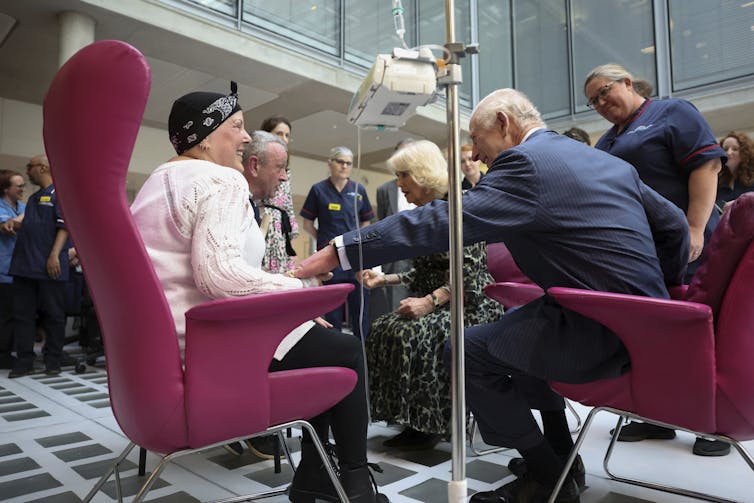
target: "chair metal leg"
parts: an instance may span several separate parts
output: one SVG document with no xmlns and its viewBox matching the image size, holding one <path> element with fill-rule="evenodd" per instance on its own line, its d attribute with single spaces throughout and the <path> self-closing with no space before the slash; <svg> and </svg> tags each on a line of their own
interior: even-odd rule
<svg viewBox="0 0 754 503">
<path fill-rule="evenodd" d="M 582 424 L 582 420 L 580 416 L 575 409 L 569 400 L 564 398 L 567 409 L 569 410 L 574 417 L 577 423 L 575 428 L 570 430 L 571 434 L 576 434 L 580 431 Z"/>
<path fill-rule="evenodd" d="M 300 423 L 302 427 L 308 430 L 321 459 L 335 488 L 341 503 L 349 503 L 349 500 L 331 464 L 323 445 L 316 432 L 309 422 L 301 421 Z"/>
<path fill-rule="evenodd" d="M 668 428 L 685 431 L 696 436 L 702 436 L 729 443 L 736 449 L 750 468 L 754 471 L 754 459 L 743 446 L 740 442 L 725 436 L 693 431 L 670 424 L 657 421 L 609 407 L 595 407 L 589 414 L 576 441 L 573 449 L 547 503 L 554 503 L 556 496 L 560 490 L 576 457 L 594 417 L 599 411 L 607 411 L 618 415 L 618 420 L 609 444 L 603 463 L 604 470 L 612 480 L 656 490 L 703 500 L 721 503 L 735 503 L 735 501 L 708 494 L 671 486 L 618 476 L 611 472 L 609 468 L 609 462 L 614 451 L 623 422 L 628 419 L 633 419 Z"/>
<path fill-rule="evenodd" d="M 285 456 L 286 457 L 291 468 L 295 473 L 296 469 L 296 464 L 293 459 L 290 450 L 286 441 L 286 437 L 283 435 L 282 431 L 279 431 L 278 434 Z M 290 431 L 290 428 L 287 429 Z"/>
<path fill-rule="evenodd" d="M 105 474 L 96 482 L 94 486 L 81 502 L 84 503 L 89 503 L 92 499 L 107 481 L 114 472 L 118 473 L 118 468 L 120 464 L 127 456 L 135 446 L 134 442 L 130 442 L 117 458 L 114 461 L 107 470 Z M 118 501 L 121 503 L 122 499 L 120 496 L 120 488 L 118 484 Z"/>
</svg>

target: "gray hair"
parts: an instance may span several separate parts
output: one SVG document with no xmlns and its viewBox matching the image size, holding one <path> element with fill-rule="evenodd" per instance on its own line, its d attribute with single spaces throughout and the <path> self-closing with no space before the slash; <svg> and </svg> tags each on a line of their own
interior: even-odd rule
<svg viewBox="0 0 754 503">
<path fill-rule="evenodd" d="M 614 63 L 608 63 L 597 67 L 590 71 L 586 78 L 583 89 L 585 96 L 586 94 L 586 89 L 590 82 L 596 78 L 603 78 L 609 81 L 614 82 L 622 81 L 628 79 L 633 81 L 634 79 L 633 75 L 622 66 Z"/>
<path fill-rule="evenodd" d="M 353 154 L 351 150 L 344 146 L 336 146 L 331 149 L 329 155 L 328 160 L 333 160 L 340 156 L 349 156 L 353 158 Z"/>
<path fill-rule="evenodd" d="M 495 90 L 489 94 L 478 103 L 472 114 L 472 119 L 481 127 L 485 129 L 493 127 L 496 119 L 497 112 L 503 112 L 516 124 L 522 129 L 533 127 L 545 127 L 544 123 L 539 112 L 529 99 L 522 92 L 509 88 Z"/>
<path fill-rule="evenodd" d="M 282 146 L 287 154 L 288 150 L 286 143 L 279 137 L 271 133 L 260 130 L 250 133 L 251 141 L 246 145 L 243 156 L 243 164 L 245 167 L 252 156 L 256 156 L 260 164 L 265 164 L 267 160 L 266 158 L 268 145 L 271 143 L 276 143 Z"/>
</svg>

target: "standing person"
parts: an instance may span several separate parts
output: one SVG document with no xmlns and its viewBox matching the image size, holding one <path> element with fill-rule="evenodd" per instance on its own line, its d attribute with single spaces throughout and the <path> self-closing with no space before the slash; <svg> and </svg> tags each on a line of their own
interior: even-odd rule
<svg viewBox="0 0 754 503">
<path fill-rule="evenodd" d="M 28 180 L 41 188 L 28 199 L 22 222 L 16 220 L 13 227 L 18 233 L 9 272 L 13 279 L 13 308 L 16 361 L 8 377 L 15 378 L 31 374 L 34 370 L 34 348 L 37 314 L 41 311 L 46 337 L 43 352 L 46 375 L 59 375 L 65 335 L 65 289 L 69 273 L 69 261 L 67 249 L 68 236 L 57 200 L 49 163 L 45 155 L 36 155 L 26 164 Z"/>
<path fill-rule="evenodd" d="M 261 266 L 270 272 L 279 273 L 284 273 L 294 268 L 296 253 L 290 242 L 298 236 L 299 231 L 293 207 L 290 181 L 291 177 L 290 167 L 287 167 L 287 180 L 281 182 L 274 194 L 269 198 L 262 201 L 266 218 L 262 218 L 262 230 L 265 235 L 266 249 Z M 278 137 L 288 146 L 291 137 L 292 127 L 290 122 L 287 118 L 280 116 L 272 116 L 265 119 L 260 126 L 260 130 L 268 132 Z"/>
<path fill-rule="evenodd" d="M 585 79 L 584 90 L 589 104 L 604 118 L 615 125 L 598 140 L 595 148 L 608 152 L 632 164 L 644 182 L 685 212 L 690 232 L 691 248 L 685 283 L 689 281 L 699 263 L 705 245 L 719 221 L 719 215 L 714 205 L 717 191 L 718 177 L 725 154 L 718 144 L 706 120 L 691 103 L 680 99 L 654 100 L 640 96 L 633 87 L 633 76 L 621 65 L 607 64 L 593 69 Z M 644 423 L 632 422 L 621 429 L 619 441 L 636 441 L 648 438 L 671 439 L 676 436 L 673 430 Z M 718 456 L 729 454 L 730 444 L 698 438 L 692 451 L 697 455 Z"/>
<path fill-rule="evenodd" d="M 265 240 L 255 220 L 250 197 L 268 198 L 286 177 L 285 149 L 279 143 L 269 143 L 270 153 L 276 162 L 243 164 L 243 156 L 250 137 L 244 129 L 243 113 L 232 83 L 230 95 L 207 92 L 192 92 L 176 100 L 171 109 L 168 128 L 176 156 L 154 170 L 137 195 L 131 210 L 174 318 L 181 348 L 185 334 L 185 311 L 208 300 L 286 290 L 319 285 L 316 277 L 302 280 L 279 274 L 268 273 L 261 268 Z M 358 377 L 355 389 L 326 412 L 310 420 L 320 438 L 326 440 L 331 428 L 336 444 L 341 480 L 351 503 L 386 503 L 388 498 L 377 493 L 370 478 L 366 456 L 366 439 L 368 415 L 364 385 L 364 368 L 361 344 L 351 336 L 324 327 L 314 321 L 307 321 L 285 337 L 277 348 L 270 366 L 272 372 L 319 366 L 341 366 L 354 370 Z M 301 462 L 295 474 L 288 496 L 293 503 L 305 503 L 317 498 L 337 502 L 337 497 L 308 434 L 304 433 Z"/>
<path fill-rule="evenodd" d="M 418 295 L 402 299 L 398 311 L 378 317 L 372 324 L 370 336 L 366 343 L 367 362 L 370 372 L 370 401 L 373 419 L 401 425 L 405 428 L 400 434 L 384 442 L 384 446 L 410 450 L 430 449 L 450 433 L 451 404 L 450 379 L 443 362 L 443 353 L 450 329 L 450 310 L 449 257 L 447 252 L 414 258 L 412 270 L 401 273 L 378 274 L 369 269 L 362 273 L 362 282 L 369 288 L 406 285 Z M 447 162 L 439 148 L 434 143 L 425 140 L 415 142 L 393 154 L 386 164 L 395 172 L 398 185 L 409 202 L 421 206 L 447 196 L 448 182 Z M 466 326 L 496 321 L 503 313 L 502 305 L 484 295 L 483 287 L 494 282 L 487 269 L 486 244 L 478 243 L 464 248 L 463 259 L 464 301 L 464 322 Z"/>
<path fill-rule="evenodd" d="M 727 161 L 720 173 L 716 202 L 718 208 L 721 212 L 726 204 L 734 200 L 741 194 L 754 190 L 754 142 L 744 133 L 732 131 L 720 140 L 720 145 L 726 153 Z"/>
<path fill-rule="evenodd" d="M 415 205 L 407 201 L 406 197 L 399 188 L 395 178 L 379 186 L 376 191 L 377 203 L 377 218 L 380 220 L 404 210 L 414 209 Z M 373 320 L 384 314 L 396 311 L 401 300 L 409 296 L 411 292 L 403 285 L 397 285 L 392 288 L 385 289 L 381 292 L 370 292 L 370 316 Z M 384 274 L 397 274 L 410 270 L 412 266 L 411 260 L 402 260 L 381 265 Z M 409 137 L 402 140 L 395 146 L 394 153 L 412 143 L 414 139 Z"/>
<path fill-rule="evenodd" d="M 304 219 L 304 228 L 316 241 L 317 250 L 327 247 L 331 239 L 346 232 L 368 225 L 374 214 L 364 186 L 349 179 L 353 164 L 353 154 L 347 147 L 339 146 L 331 149 L 328 159 L 329 177 L 311 187 L 300 214 Z M 368 334 L 370 321 L 368 313 L 369 293 L 356 280 L 354 272 L 338 269 L 333 272 L 333 278 L 325 284 L 348 283 L 354 284 L 356 288 L 348 295 L 347 306 L 354 335 L 365 341 Z M 342 326 L 342 309 L 339 308 L 325 315 L 325 319 L 338 329 Z M 315 219 L 318 223 L 318 229 L 314 225 Z M 363 319 L 361 317 L 363 300 Z"/>
<path fill-rule="evenodd" d="M 0 369 L 12 369 L 16 360 L 11 354 L 13 347 L 12 304 L 13 300 L 12 289 L 13 278 L 8 274 L 14 247 L 17 239 L 12 220 L 17 218 L 24 213 L 25 204 L 21 201 L 25 185 L 22 175 L 16 171 L 3 169 L 0 173 Z"/>
<path fill-rule="evenodd" d="M 560 286 L 669 299 L 666 284 L 678 284 L 682 279 L 689 253 L 688 227 L 681 211 L 642 182 L 631 164 L 546 129 L 538 111 L 523 94 L 510 88 L 492 92 L 477 105 L 469 123 L 475 158 L 491 167 L 479 185 L 462 196 L 464 244 L 483 241 L 504 242 L 521 271 L 543 289 Z M 541 384 L 541 391 L 548 390 L 547 381 L 581 383 L 623 375 L 631 364 L 621 340 L 607 328 L 558 304 L 546 294 L 491 323 L 466 328 L 464 339 L 467 401 L 486 443 L 515 448 L 522 454 L 525 472 L 519 462 L 517 479 L 493 491 L 474 494 L 470 502 L 523 503 L 547 501 L 573 445 L 564 411 L 550 411 L 543 418 L 544 434 L 534 419 L 528 398 L 514 385 L 518 375 Z M 332 245 L 302 261 L 295 275 L 307 276 L 339 266 L 346 268 L 363 261 L 365 268 L 386 260 L 424 255 L 449 249 L 449 219 L 447 202 L 437 200 L 414 210 L 395 215 L 364 229 L 336 237 Z M 572 470 L 556 499 L 559 503 L 579 503 L 579 490 Z"/>
<path fill-rule="evenodd" d="M 472 155 L 473 145 L 467 143 L 462 145 L 460 149 L 461 155 L 461 170 L 464 176 L 461 187 L 464 190 L 469 190 L 478 184 L 480 180 L 484 177 L 484 173 L 480 169 L 480 162 L 474 160 Z"/>
</svg>

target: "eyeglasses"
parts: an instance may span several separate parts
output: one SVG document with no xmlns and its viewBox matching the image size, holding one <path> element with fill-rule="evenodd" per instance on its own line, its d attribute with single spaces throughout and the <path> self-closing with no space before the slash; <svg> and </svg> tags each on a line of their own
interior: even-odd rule
<svg viewBox="0 0 754 503">
<path fill-rule="evenodd" d="M 22 188 L 25 188 L 26 184 L 24 183 L 25 184 L 12 185 L 12 187 L 24 189 Z"/>
<path fill-rule="evenodd" d="M 590 108 L 596 108 L 602 100 L 606 100 L 606 99 L 610 93 L 613 86 L 617 81 L 614 81 L 601 87 L 595 96 L 594 96 L 587 101 L 587 106 Z"/>
<path fill-rule="evenodd" d="M 35 163 L 31 163 L 31 162 L 26 164 L 26 169 L 28 170 L 36 166 L 46 166 L 42 163 L 37 162 Z"/>
<path fill-rule="evenodd" d="M 352 161 L 348 161 L 341 159 L 332 159 L 332 161 L 342 166 L 352 166 L 353 164 L 353 162 Z"/>
</svg>

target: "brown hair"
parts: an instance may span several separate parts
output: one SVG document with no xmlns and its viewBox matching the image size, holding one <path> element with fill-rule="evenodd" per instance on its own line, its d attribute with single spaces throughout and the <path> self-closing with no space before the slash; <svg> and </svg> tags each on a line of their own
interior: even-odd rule
<svg viewBox="0 0 754 503">
<path fill-rule="evenodd" d="M 4 197 L 6 191 L 10 186 L 10 180 L 15 176 L 23 176 L 18 172 L 13 170 L 7 169 L 2 169 L 0 172 L 0 197 Z"/>
<path fill-rule="evenodd" d="M 740 163 L 735 175 L 735 179 L 741 182 L 744 186 L 751 187 L 754 183 L 754 142 L 746 134 L 739 132 L 731 131 L 720 140 L 719 144 L 722 147 L 724 140 L 730 137 L 736 139 L 739 144 Z M 733 179 L 733 176 L 726 166 L 720 171 L 719 180 L 721 186 L 729 185 Z"/>
</svg>

